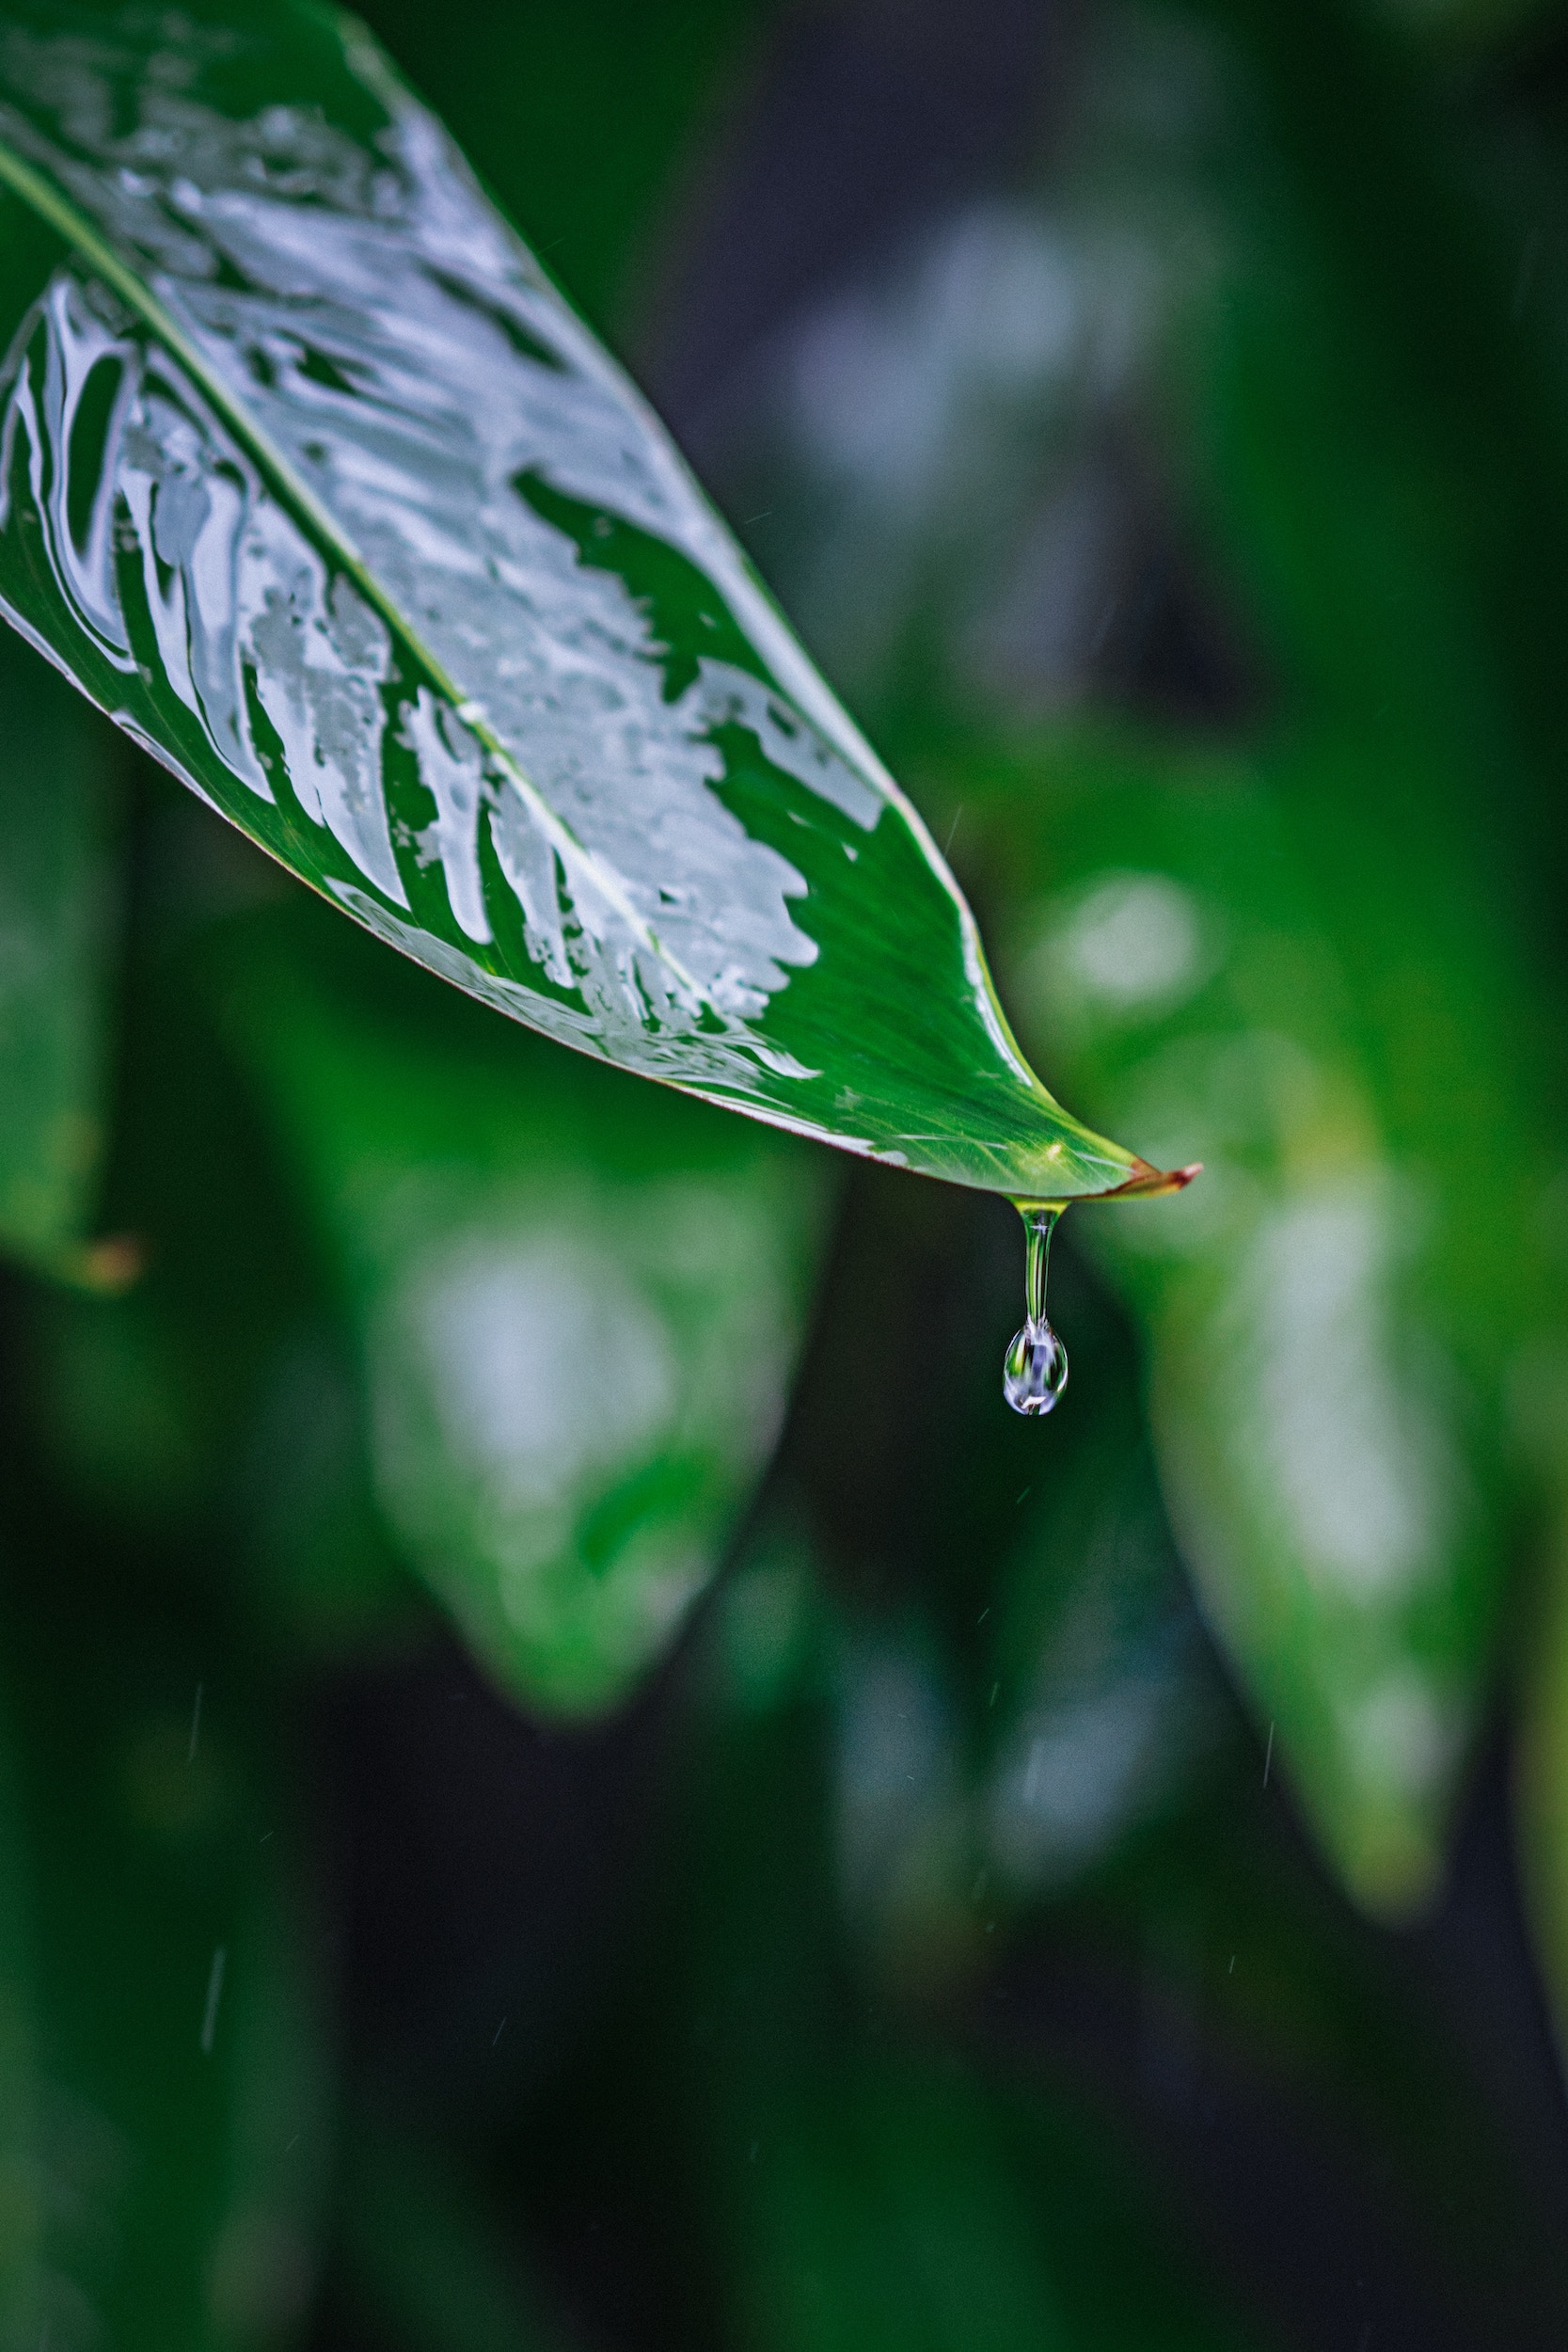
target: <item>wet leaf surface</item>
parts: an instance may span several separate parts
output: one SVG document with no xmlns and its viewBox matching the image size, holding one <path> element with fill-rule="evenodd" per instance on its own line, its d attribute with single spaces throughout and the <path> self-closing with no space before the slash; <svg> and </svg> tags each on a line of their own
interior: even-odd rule
<svg viewBox="0 0 1568 2352">
<path fill-rule="evenodd" d="M 648 410 L 478 191 L 450 143 L 360 31 L 283 7 L 190 22 L 34 8 L 9 19 L 0 44 L 0 208 L 7 248 L 0 493 L 0 608 L 130 731 L 291 868 L 388 942 L 546 1035 L 802 1133 L 1013 1196 L 1069 1198 L 1159 1183 L 1152 1169 L 1062 1114 L 1019 1056 L 997 1004 L 972 916 L 921 822 L 814 672 Z"/>
</svg>

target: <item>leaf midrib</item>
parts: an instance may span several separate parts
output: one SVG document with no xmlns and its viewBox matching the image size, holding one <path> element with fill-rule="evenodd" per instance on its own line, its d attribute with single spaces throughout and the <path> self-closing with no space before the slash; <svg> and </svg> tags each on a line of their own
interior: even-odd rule
<svg viewBox="0 0 1568 2352">
<path fill-rule="evenodd" d="M 235 388 L 165 305 L 153 282 L 123 258 L 86 211 L 11 143 L 0 126 L 0 187 L 8 187 L 117 295 L 187 373 L 216 417 L 249 456 L 269 492 L 318 542 L 422 670 L 519 798 L 570 877 L 579 875 L 694 1004 L 711 1010 L 729 1030 L 736 1025 L 666 944 L 633 901 L 623 871 L 584 844 L 527 773 L 489 720 L 479 698 L 467 695 L 376 575 L 344 526 L 270 436 Z M 975 1006 L 1000 1060 L 1018 1079 L 1048 1126 L 1060 1126 L 1092 1142 L 1096 1153 L 1130 1169 L 1134 1184 L 1147 1165 L 1073 1120 L 1049 1093 L 1019 1050 L 998 999 L 972 913 L 917 812 L 869 755 L 869 772 L 882 798 L 905 822 L 957 912 Z M 778 1125 L 795 1122 L 759 1105 L 726 1097 L 731 1106 Z M 707 1090 L 677 1078 L 672 1082 L 699 1096 Z M 823 1129 L 823 1140 L 846 1143 L 835 1130 Z M 1093 1198 L 1127 1188 L 1123 1184 L 1078 1197 Z"/>
<path fill-rule="evenodd" d="M 494 757 L 557 850 L 571 863 L 582 866 L 644 946 L 701 1002 L 718 1011 L 712 997 L 667 947 L 630 899 L 621 874 L 582 843 L 524 771 L 512 753 L 380 582 L 335 515 L 266 435 L 226 379 L 159 300 L 151 287 L 119 255 L 87 216 L 41 172 L 0 137 L 0 178 L 90 266 L 185 368 L 226 425 L 243 444 L 277 497 L 306 517 L 371 606 L 417 657 L 430 680 L 448 699 L 455 715 Z"/>
</svg>

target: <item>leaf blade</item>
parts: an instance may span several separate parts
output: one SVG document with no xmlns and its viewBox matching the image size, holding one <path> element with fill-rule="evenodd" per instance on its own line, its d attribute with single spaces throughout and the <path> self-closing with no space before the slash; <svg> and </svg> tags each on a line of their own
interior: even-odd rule
<svg viewBox="0 0 1568 2352">
<path fill-rule="evenodd" d="M 96 45 L 68 37 L 70 11 L 33 8 L 0 46 L 0 182 L 65 246 L 14 339 L 4 382 L 6 471 L 0 485 L 0 604 L 134 734 L 294 871 L 416 959 L 546 1034 L 773 1123 L 916 1168 L 1023 1197 L 1074 1198 L 1154 1185 L 1158 1172 L 1063 1113 L 1022 1060 L 996 1000 L 973 917 L 923 824 L 815 673 L 647 408 L 475 189 L 456 153 L 359 30 L 297 9 L 159 31 L 162 65 L 130 15 L 95 16 Z M 85 434 L 94 373 L 107 421 Z M 672 598 L 684 616 L 678 640 L 659 625 Z"/>
</svg>

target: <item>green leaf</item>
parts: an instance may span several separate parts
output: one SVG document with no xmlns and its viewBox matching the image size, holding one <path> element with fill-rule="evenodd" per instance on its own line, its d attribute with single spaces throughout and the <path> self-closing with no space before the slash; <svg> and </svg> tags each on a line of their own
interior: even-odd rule
<svg viewBox="0 0 1568 2352">
<path fill-rule="evenodd" d="M 7 847 L 0 866 L 0 1248 L 51 1271 L 90 1275 L 93 1257 L 82 1245 L 91 1218 L 103 1139 L 104 990 L 108 922 L 106 730 L 53 673 L 8 632 L 0 634 L 0 835 Z"/>
<path fill-rule="evenodd" d="M 777 1431 L 790 1388 L 827 1202 L 818 1167 L 800 1146 L 664 1093 L 627 1105 L 628 1081 L 501 1028 L 413 973 L 387 973 L 349 932 L 287 919 L 261 924 L 227 942 L 213 965 L 230 1036 L 260 1081 L 353 1318 L 363 1359 L 372 1473 L 388 1529 L 492 1673 L 529 1704 L 574 1713 L 610 1705 L 661 1648 L 717 1567 Z"/>
<path fill-rule="evenodd" d="M 1403 1031 L 1403 1061 L 1465 1071 L 1466 1119 L 1444 1128 L 1445 1094 L 1401 1104 L 1379 1071 L 1378 1013 L 1399 1015 L 1400 928 L 1427 921 L 1425 854 L 1407 857 L 1402 917 L 1325 924 L 1304 829 L 1240 762 L 1159 754 L 1143 779 L 1132 742 L 1041 743 L 1022 772 L 1052 772 L 1049 845 L 1024 814 L 999 828 L 998 850 L 1034 893 L 1012 921 L 1011 957 L 1026 1034 L 1050 1036 L 1090 1096 L 1191 1141 L 1214 1179 L 1158 1232 L 1145 1220 L 1109 1260 L 1148 1334 L 1156 1435 L 1170 1513 L 1210 1614 L 1244 1677 L 1259 1729 L 1343 1876 L 1364 1902 L 1397 1912 L 1434 1882 L 1456 1780 L 1486 1692 L 1500 1591 L 1505 1466 L 1499 1396 L 1536 1299 L 1552 1295 L 1548 1257 L 1521 1244 L 1548 1168 L 1516 1088 L 1485 965 L 1446 933 L 1452 986 L 1424 985 Z M 1490 1182 L 1503 1213 L 1478 1234 L 1466 1132 L 1483 1132 L 1504 1146 Z M 1143 971 L 1111 964 L 1113 943 L 1136 922 L 1150 946 Z M 1361 943 L 1386 993 L 1371 1005 L 1358 995 L 1346 950 Z M 1325 754 L 1313 771 L 1326 791 L 1334 764 Z"/>
<path fill-rule="evenodd" d="M 150 1555 L 190 1560 L 193 1545 L 214 1544 L 278 1636 L 319 1652 L 398 1640 L 428 1621 L 429 1610 L 381 1531 L 371 1496 L 352 1334 L 343 1329 L 309 1233 L 290 1200 L 286 1168 L 206 999 L 203 959 L 216 916 L 257 896 L 276 905 L 279 877 L 257 852 L 173 786 L 154 786 L 153 805 L 130 842 L 140 920 L 129 939 L 121 1012 L 121 1092 L 108 1204 L 115 1229 L 135 1235 L 147 1261 L 140 1279 L 118 1296 L 89 1295 L 56 1285 L 34 1285 L 25 1300 L 25 1426 L 40 1461 L 78 1515 L 100 1533 L 150 1546 Z M 329 934 L 506 1041 L 516 1034 L 297 897 Z"/>
<path fill-rule="evenodd" d="M 336 904 L 442 976 L 549 1036 L 779 1125 L 949 1179 L 1037 1199 L 1160 1188 L 1164 1179 L 1062 1113 L 1021 1058 L 998 1007 L 972 917 L 925 828 L 811 668 L 646 408 L 480 194 L 446 136 L 352 23 L 281 5 L 187 18 L 31 6 L 8 18 L 0 43 L 0 202 L 8 359 L 0 388 L 0 608 L 176 772 Z"/>
</svg>

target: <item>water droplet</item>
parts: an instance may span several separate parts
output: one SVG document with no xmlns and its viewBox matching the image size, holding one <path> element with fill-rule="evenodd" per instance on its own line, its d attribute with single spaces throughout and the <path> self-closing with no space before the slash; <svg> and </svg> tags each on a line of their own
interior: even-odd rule
<svg viewBox="0 0 1568 2352">
<path fill-rule="evenodd" d="M 1068 1380 L 1067 1351 L 1048 1321 L 1027 1322 L 1011 1341 L 1004 1361 L 1004 1394 L 1014 1410 L 1024 1415 L 1040 1415 L 1053 1410 Z"/>
<path fill-rule="evenodd" d="M 1011 1408 L 1024 1415 L 1042 1415 L 1053 1410 L 1069 1378 L 1067 1352 L 1044 1314 L 1051 1236 L 1061 1213 L 1057 1206 L 1029 1206 L 1022 1209 L 1027 1239 L 1025 1324 L 1010 1342 L 1004 1359 L 1004 1393 Z"/>
</svg>

